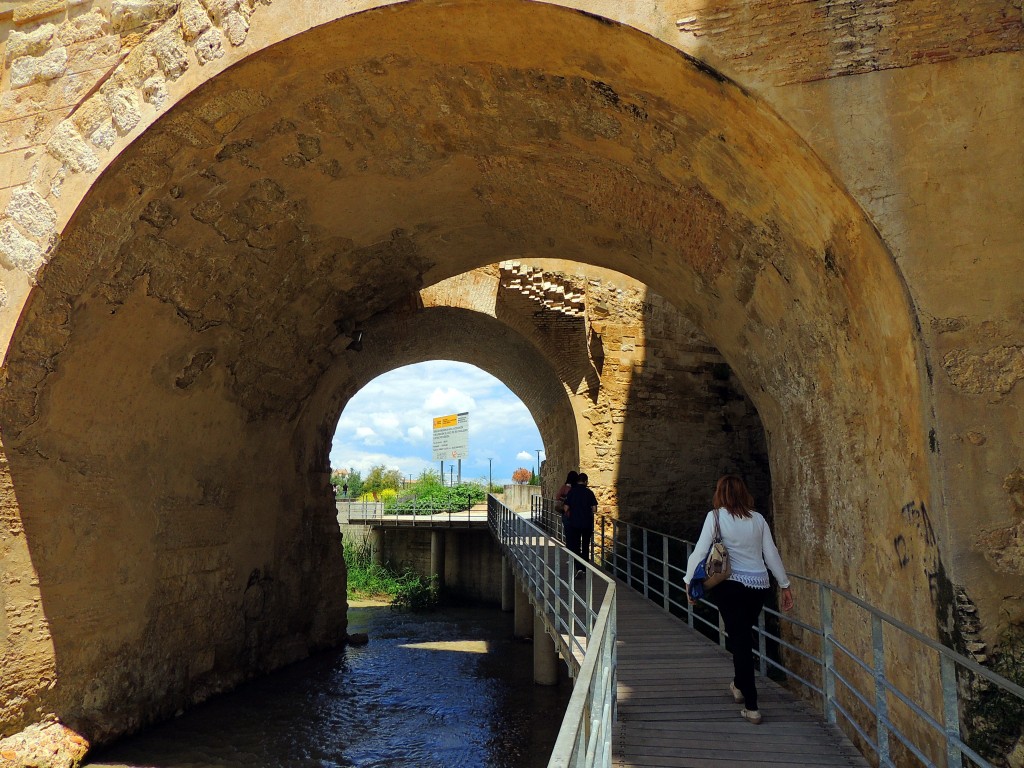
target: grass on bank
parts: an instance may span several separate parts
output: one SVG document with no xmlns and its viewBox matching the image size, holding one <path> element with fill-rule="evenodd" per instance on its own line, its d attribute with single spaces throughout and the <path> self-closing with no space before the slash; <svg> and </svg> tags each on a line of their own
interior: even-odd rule
<svg viewBox="0 0 1024 768">
<path fill-rule="evenodd" d="M 400 573 L 383 565 L 373 563 L 371 547 L 367 544 L 345 541 L 344 546 L 344 557 L 348 570 L 347 592 L 349 599 L 370 598 L 387 599 L 394 608 L 415 611 L 425 611 L 434 609 L 440 600 L 436 579 L 423 577 L 407 569 Z"/>
</svg>

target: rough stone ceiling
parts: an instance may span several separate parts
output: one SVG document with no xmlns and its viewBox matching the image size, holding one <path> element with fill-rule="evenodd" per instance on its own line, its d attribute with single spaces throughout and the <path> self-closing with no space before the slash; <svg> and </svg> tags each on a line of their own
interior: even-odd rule
<svg viewBox="0 0 1024 768">
<path fill-rule="evenodd" d="M 896 424 L 902 441 L 924 432 L 918 417 L 919 366 L 906 293 L 888 254 L 863 216 L 786 126 L 738 87 L 648 37 L 581 14 L 538 4 L 411 4 L 366 13 L 312 30 L 239 63 L 185 99 L 126 150 L 101 178 L 63 234 L 23 320 L 7 364 L 10 383 L 4 398 L 10 437 L 34 419 L 41 383 L 82 327 L 103 335 L 103 320 L 134 292 L 166 304 L 197 335 L 217 328 L 215 358 L 226 367 L 231 396 L 254 420 L 273 414 L 293 419 L 348 339 L 341 331 L 396 304 L 412 302 L 416 289 L 476 266 L 522 255 L 561 257 L 615 269 L 653 286 L 704 329 L 736 370 L 768 422 L 794 404 L 790 417 L 816 432 L 864 411 L 862 392 L 847 391 L 849 381 L 865 381 L 881 404 L 869 418 Z"/>
</svg>

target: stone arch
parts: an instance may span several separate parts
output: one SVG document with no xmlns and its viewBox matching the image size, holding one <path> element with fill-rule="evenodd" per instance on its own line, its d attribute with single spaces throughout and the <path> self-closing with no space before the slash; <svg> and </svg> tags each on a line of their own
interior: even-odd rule
<svg viewBox="0 0 1024 768">
<path fill-rule="evenodd" d="M 311 453 L 301 461 L 304 466 L 329 468 L 328 456 L 337 422 L 351 397 L 378 376 L 397 368 L 436 359 L 444 359 L 471 364 L 501 380 L 525 405 L 536 423 L 547 454 L 556 458 L 557 470 L 563 473 L 580 462 L 573 409 L 559 376 L 537 348 L 528 340 L 492 316 L 466 308 L 438 306 L 404 313 L 394 312 L 370 320 L 363 326 L 363 350 L 340 356 L 318 381 L 316 391 L 309 401 L 298 432 L 316 436 L 300 443 Z"/>
<path fill-rule="evenodd" d="M 696 539 L 716 480 L 723 472 L 739 472 L 747 481 L 761 510 L 771 517 L 771 489 L 764 432 L 757 411 L 728 365 L 698 328 L 658 292 L 618 272 L 560 260 L 509 261 L 467 272 L 420 291 L 423 306 L 463 307 L 495 317 L 512 332 L 526 338 L 555 371 L 573 407 L 580 463 L 569 462 L 557 451 L 549 453 L 541 481 L 550 495 L 560 486 L 568 469 L 584 469 L 598 498 L 601 513 L 667 533 Z"/>
<path fill-rule="evenodd" d="M 85 195 L 38 274 L 6 356 L 0 425 L 10 473 L 6 513 L 24 527 L 30 570 L 75 604 L 75 575 L 62 560 L 72 541 L 117 534 L 118 553 L 155 551 L 153 559 L 129 562 L 99 545 L 81 565 L 111 576 L 110 601 L 129 606 L 123 623 L 55 658 L 59 705 L 23 680 L 30 704 L 6 717 L 25 719 L 31 707 L 66 709 L 89 734 L 100 739 L 250 671 L 279 665 L 335 638 L 344 617 L 324 585 L 340 577 L 340 557 L 323 545 L 333 518 L 323 502 L 325 482 L 296 457 L 303 444 L 297 427 L 348 338 L 344 330 L 416 301 L 416 290 L 468 269 L 524 254 L 567 258 L 623 272 L 656 288 L 708 334 L 753 398 L 767 429 L 782 547 L 795 568 L 854 589 L 873 584 L 877 602 L 922 628 L 934 627 L 939 544 L 930 520 L 929 405 L 915 315 L 893 260 L 866 217 L 798 136 L 758 99 L 712 69 L 632 29 L 543 3 L 462 3 L 397 5 L 323 25 L 250 56 L 195 89 L 121 152 Z M 200 649 L 167 641 L 192 603 L 225 600 L 234 606 L 206 636 L 232 641 Z M 76 611 L 39 620 L 42 654 L 57 622 L 87 628 L 108 618 L 86 599 Z M 116 670 L 81 696 L 99 668 Z M 268 477 L 281 481 L 270 495 L 259 492 Z M 113 711 L 127 693 L 135 712 Z M 256 584 L 264 597 L 244 599 Z"/>
</svg>

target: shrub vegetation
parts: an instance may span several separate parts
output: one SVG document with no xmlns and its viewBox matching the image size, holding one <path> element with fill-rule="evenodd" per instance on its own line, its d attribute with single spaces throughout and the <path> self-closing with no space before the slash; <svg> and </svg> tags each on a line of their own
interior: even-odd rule
<svg viewBox="0 0 1024 768">
<path fill-rule="evenodd" d="M 407 569 L 400 573 L 383 565 L 373 563 L 371 547 L 367 543 L 344 542 L 344 556 L 348 569 L 347 592 L 349 599 L 364 598 L 390 599 L 393 608 L 421 611 L 433 609 L 439 603 L 439 593 L 435 579 L 423 577 Z"/>
</svg>

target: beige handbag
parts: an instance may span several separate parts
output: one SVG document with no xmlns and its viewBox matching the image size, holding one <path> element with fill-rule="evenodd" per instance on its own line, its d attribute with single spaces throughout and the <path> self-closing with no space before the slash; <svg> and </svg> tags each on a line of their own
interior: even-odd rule
<svg viewBox="0 0 1024 768">
<path fill-rule="evenodd" d="M 705 562 L 706 577 L 703 583 L 704 590 L 708 590 L 725 580 L 731 575 L 731 568 L 728 551 L 722 539 L 719 521 L 719 510 L 715 509 L 715 526 L 714 539 Z"/>
</svg>

